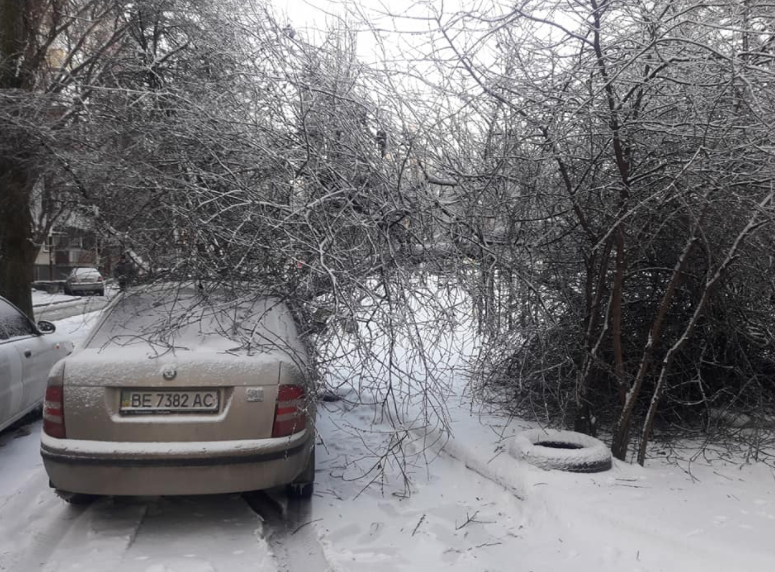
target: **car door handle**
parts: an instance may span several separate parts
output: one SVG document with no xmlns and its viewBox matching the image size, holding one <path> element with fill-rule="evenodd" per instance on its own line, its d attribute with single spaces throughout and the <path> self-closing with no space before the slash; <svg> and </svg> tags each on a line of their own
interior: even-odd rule
<svg viewBox="0 0 775 572">
<path fill-rule="evenodd" d="M 32 351 L 30 350 L 24 350 L 24 355 L 26 358 L 30 358 L 32 355 Z"/>
</svg>

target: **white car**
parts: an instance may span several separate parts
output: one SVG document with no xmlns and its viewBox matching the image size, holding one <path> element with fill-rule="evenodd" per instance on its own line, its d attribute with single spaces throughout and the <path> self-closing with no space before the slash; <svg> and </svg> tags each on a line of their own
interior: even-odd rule
<svg viewBox="0 0 775 572">
<path fill-rule="evenodd" d="M 65 293 L 71 295 L 78 295 L 95 294 L 101 296 L 105 296 L 105 286 L 103 277 L 98 269 L 91 267 L 80 267 L 72 270 L 65 283 Z"/>
<path fill-rule="evenodd" d="M 4 298 L 0 297 L 0 430 L 4 429 L 34 409 L 42 403 L 45 394 L 48 375 L 53 365 L 73 351 L 73 344 L 54 333 L 56 328 L 52 323 L 44 321 L 35 324 L 17 308 Z"/>
</svg>

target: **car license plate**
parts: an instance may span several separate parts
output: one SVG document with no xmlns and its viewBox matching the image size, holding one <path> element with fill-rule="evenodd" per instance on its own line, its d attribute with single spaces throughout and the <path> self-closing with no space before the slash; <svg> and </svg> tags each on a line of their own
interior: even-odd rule
<svg viewBox="0 0 775 572">
<path fill-rule="evenodd" d="M 219 409 L 219 390 L 121 390 L 121 397 L 120 414 L 184 413 L 217 413 Z"/>
</svg>

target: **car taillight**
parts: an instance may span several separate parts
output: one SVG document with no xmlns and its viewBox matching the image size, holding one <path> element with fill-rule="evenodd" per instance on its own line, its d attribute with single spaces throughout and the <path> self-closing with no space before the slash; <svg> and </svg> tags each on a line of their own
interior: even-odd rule
<svg viewBox="0 0 775 572">
<path fill-rule="evenodd" d="M 280 385 L 279 387 L 273 428 L 272 437 L 285 437 L 301 431 L 306 428 L 305 395 L 305 391 L 303 387 L 295 385 Z"/>
<path fill-rule="evenodd" d="M 100 275 L 97 279 L 98 282 L 102 282 L 103 281 L 103 277 L 101 276 Z"/>
<path fill-rule="evenodd" d="M 64 362 L 60 362 L 51 370 L 45 395 L 43 414 L 43 429 L 45 433 L 51 437 L 58 438 L 66 438 L 63 399 Z"/>
</svg>

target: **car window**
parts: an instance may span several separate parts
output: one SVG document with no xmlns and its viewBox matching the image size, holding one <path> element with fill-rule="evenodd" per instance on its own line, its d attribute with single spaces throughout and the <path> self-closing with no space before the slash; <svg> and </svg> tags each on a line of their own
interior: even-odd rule
<svg viewBox="0 0 775 572">
<path fill-rule="evenodd" d="M 81 275 L 99 275 L 99 271 L 97 269 L 91 268 L 79 268 L 74 270 L 75 274 L 80 276 Z"/>
<path fill-rule="evenodd" d="M 0 300 L 0 330 L 4 331 L 8 338 L 21 337 L 36 334 L 29 320 L 11 305 L 3 300 Z"/>
<path fill-rule="evenodd" d="M 104 348 L 110 345 L 152 347 L 158 352 L 186 350 L 192 351 L 207 350 L 226 353 L 253 353 L 280 349 L 284 351 L 301 351 L 294 323 L 286 306 L 275 299 L 263 297 L 249 300 L 224 300 L 214 296 L 203 297 L 191 291 L 177 291 L 163 292 L 141 292 L 122 299 L 104 319 L 89 341 L 87 347 Z"/>
</svg>

